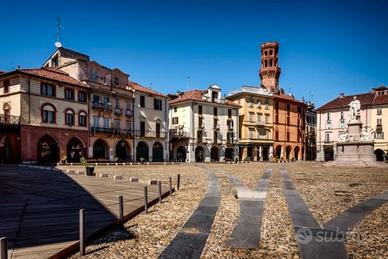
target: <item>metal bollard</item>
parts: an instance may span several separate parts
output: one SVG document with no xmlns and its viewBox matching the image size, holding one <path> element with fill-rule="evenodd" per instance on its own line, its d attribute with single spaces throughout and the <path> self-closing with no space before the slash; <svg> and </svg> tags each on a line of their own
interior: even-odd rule
<svg viewBox="0 0 388 259">
<path fill-rule="evenodd" d="M 162 192 L 161 181 L 158 181 L 158 188 L 159 202 L 162 203 Z"/>
<path fill-rule="evenodd" d="M 124 213 L 123 208 L 124 210 L 123 205 L 123 196 L 119 196 L 119 218 L 121 223 L 123 223 L 124 219 L 123 214 Z"/>
<path fill-rule="evenodd" d="M 171 196 L 172 194 L 172 177 L 169 177 L 169 192 Z"/>
<path fill-rule="evenodd" d="M 80 209 L 79 214 L 79 235 L 80 251 L 80 255 L 83 256 L 85 255 L 85 226 L 84 222 L 85 216 L 85 211 L 84 209 Z"/>
<path fill-rule="evenodd" d="M 148 213 L 148 193 L 147 186 L 144 186 L 144 207 L 145 213 Z"/>
<path fill-rule="evenodd" d="M 2 237 L 1 239 L 0 237 L 0 259 L 7 259 L 8 257 L 8 251 L 7 238 L 6 237 Z"/>
<path fill-rule="evenodd" d="M 177 192 L 179 190 L 180 186 L 180 174 L 178 174 L 177 179 Z"/>
</svg>

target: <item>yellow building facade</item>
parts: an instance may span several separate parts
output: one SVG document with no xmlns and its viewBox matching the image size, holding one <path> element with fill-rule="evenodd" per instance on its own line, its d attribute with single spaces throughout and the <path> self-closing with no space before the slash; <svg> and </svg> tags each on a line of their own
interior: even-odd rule
<svg viewBox="0 0 388 259">
<path fill-rule="evenodd" d="M 273 154 L 273 94 L 268 90 L 261 87 L 247 86 L 243 86 L 239 90 L 231 92 L 227 98 L 229 100 L 241 106 L 239 109 L 239 160 L 262 161 L 272 160 Z"/>
</svg>

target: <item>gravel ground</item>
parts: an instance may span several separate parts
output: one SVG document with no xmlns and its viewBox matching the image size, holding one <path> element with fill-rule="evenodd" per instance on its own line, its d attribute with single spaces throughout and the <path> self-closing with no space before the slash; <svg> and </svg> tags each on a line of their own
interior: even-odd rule
<svg viewBox="0 0 388 259">
<path fill-rule="evenodd" d="M 170 197 L 166 198 L 162 204 L 158 204 L 150 208 L 150 213 L 146 214 L 142 213 L 126 223 L 123 230 L 115 230 L 98 239 L 86 248 L 88 255 L 84 258 L 157 258 L 162 251 L 171 241 L 184 223 L 197 206 L 207 188 L 207 176 L 201 168 L 186 165 L 184 166 L 156 166 L 131 168 L 130 175 L 137 176 L 142 179 L 149 179 L 153 178 L 162 179 L 168 179 L 168 176 L 176 176 L 177 172 L 181 174 L 181 189 Z M 71 257 L 74 258 L 80 258 L 79 253 Z M 123 169 L 118 169 L 121 173 L 126 174 Z M 105 168 L 104 173 L 108 170 Z"/>
<path fill-rule="evenodd" d="M 221 203 L 214 222 L 212 230 L 202 254 L 202 258 L 299 258 L 298 249 L 286 203 L 281 186 L 279 168 L 286 167 L 290 174 L 298 191 L 306 202 L 316 219 L 322 224 L 346 209 L 355 205 L 359 202 L 379 194 L 388 189 L 388 169 L 376 168 L 351 168 L 321 167 L 321 163 L 309 162 L 297 162 L 284 164 L 262 163 L 238 164 L 207 164 L 206 167 L 214 170 L 219 178 L 221 189 Z M 95 241 L 93 245 L 88 246 L 88 258 L 156 258 L 163 249 L 168 245 L 180 228 L 197 206 L 207 188 L 205 169 L 191 165 L 155 165 L 145 166 L 109 167 L 97 167 L 96 172 L 108 173 L 110 178 L 114 175 L 123 175 L 124 179 L 134 176 L 139 178 L 142 183 L 152 179 L 167 180 L 169 176 L 175 177 L 179 172 L 182 178 L 180 191 L 176 193 L 164 203 L 153 207 L 150 214 L 141 214 L 125 224 L 125 231 L 114 231 Z M 248 187 L 253 188 L 266 168 L 273 168 L 273 173 L 269 187 L 263 218 L 261 241 L 258 249 L 247 250 L 229 248 L 227 242 L 239 215 L 239 205 L 233 194 L 233 187 L 224 173 L 230 173 L 238 176 Z M 388 203 L 367 216 L 352 232 L 347 245 L 350 258 L 387 258 L 388 230 Z"/>
<path fill-rule="evenodd" d="M 360 202 L 371 198 L 388 190 L 388 168 L 323 167 L 318 163 L 310 162 L 291 164 L 288 169 L 297 189 L 320 224 L 324 223 L 349 208 L 352 207 Z M 387 250 L 388 242 L 388 204 L 385 204 L 366 217 L 351 233 L 347 246 L 351 258 L 387 258 L 388 254 Z"/>
</svg>

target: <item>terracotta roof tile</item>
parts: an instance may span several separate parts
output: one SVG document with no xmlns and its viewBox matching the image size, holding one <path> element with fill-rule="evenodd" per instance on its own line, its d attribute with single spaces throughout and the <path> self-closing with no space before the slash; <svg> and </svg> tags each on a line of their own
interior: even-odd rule
<svg viewBox="0 0 388 259">
<path fill-rule="evenodd" d="M 381 105 L 388 104 L 388 94 L 384 94 L 386 95 L 376 95 L 374 99 L 373 100 L 372 105 Z"/>
<path fill-rule="evenodd" d="M 25 73 L 31 75 L 37 76 L 42 78 L 46 78 L 52 80 L 78 86 L 87 87 L 87 85 L 86 85 L 74 78 L 70 76 L 65 72 L 55 68 L 37 68 L 35 69 L 22 69 L 14 71 L 14 72 L 18 72 Z"/>
<path fill-rule="evenodd" d="M 127 85 L 136 91 L 138 91 L 146 93 L 163 97 L 167 97 L 167 96 L 150 88 L 146 87 L 143 86 L 135 82 L 131 81 L 129 81 Z"/>
<path fill-rule="evenodd" d="M 194 90 L 192 90 L 179 94 L 178 98 L 175 99 L 169 102 L 170 104 L 174 104 L 186 101 L 198 101 L 205 102 L 207 101 L 203 100 L 203 95 L 204 91 L 196 89 Z M 235 106 L 239 106 L 238 107 L 240 106 L 236 104 L 229 100 L 226 100 L 224 104 Z"/>
<path fill-rule="evenodd" d="M 363 106 L 368 105 L 372 103 L 373 100 L 375 95 L 372 93 L 366 93 L 364 94 L 359 94 L 340 97 L 338 97 L 333 100 L 332 100 L 318 108 L 317 107 L 317 111 L 322 110 L 338 109 L 347 107 L 352 100 L 355 95 L 360 102 L 362 107 Z"/>
</svg>

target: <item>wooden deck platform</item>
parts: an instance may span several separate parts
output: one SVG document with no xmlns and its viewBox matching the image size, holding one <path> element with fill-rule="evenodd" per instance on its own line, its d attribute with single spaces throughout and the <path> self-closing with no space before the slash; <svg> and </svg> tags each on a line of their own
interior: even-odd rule
<svg viewBox="0 0 388 259">
<path fill-rule="evenodd" d="M 145 184 L 105 178 L 91 177 L 80 175 L 71 175 L 60 172 L 39 170 L 14 166 L 0 169 L 0 236 L 8 237 L 9 258 L 47 258 L 70 246 L 75 245 L 78 240 L 78 231 L 79 209 L 84 208 L 86 212 L 85 218 L 86 224 L 86 236 L 90 235 L 96 232 L 118 220 L 119 207 L 118 203 L 120 194 L 124 197 L 124 215 L 131 215 L 141 210 L 144 205 L 144 188 Z M 158 196 L 156 186 L 148 186 L 148 193 L 149 201 L 155 200 Z M 163 184 L 162 188 L 164 195 L 168 195 L 168 187 Z"/>
</svg>

